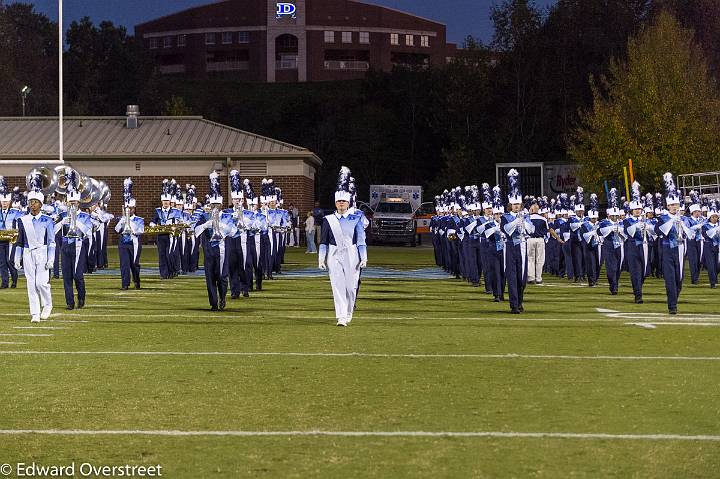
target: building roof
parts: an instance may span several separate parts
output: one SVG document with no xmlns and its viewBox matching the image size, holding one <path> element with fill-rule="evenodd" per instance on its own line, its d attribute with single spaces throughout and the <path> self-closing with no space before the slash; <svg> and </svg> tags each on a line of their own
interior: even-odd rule
<svg viewBox="0 0 720 479">
<path fill-rule="evenodd" d="M 192 157 L 306 157 L 319 165 L 323 162 L 313 153 L 307 149 L 210 121 L 200 116 L 168 117 L 140 116 L 138 129 L 127 129 L 125 116 L 112 117 L 64 117 L 64 157 L 69 158 L 147 158 L 154 159 Z M 0 159 L 58 159 L 58 117 L 0 117 Z"/>
</svg>

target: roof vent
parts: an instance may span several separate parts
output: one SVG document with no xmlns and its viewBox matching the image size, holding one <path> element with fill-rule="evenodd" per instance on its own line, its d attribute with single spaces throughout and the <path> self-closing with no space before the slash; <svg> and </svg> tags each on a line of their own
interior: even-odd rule
<svg viewBox="0 0 720 479">
<path fill-rule="evenodd" d="M 140 111 L 138 105 L 128 105 L 126 114 L 127 116 L 126 123 L 127 129 L 137 129 L 139 125 L 138 118 Z"/>
</svg>

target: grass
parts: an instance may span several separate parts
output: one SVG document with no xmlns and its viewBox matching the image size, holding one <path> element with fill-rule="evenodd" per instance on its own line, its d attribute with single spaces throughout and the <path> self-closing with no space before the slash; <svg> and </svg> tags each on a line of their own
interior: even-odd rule
<svg viewBox="0 0 720 479">
<path fill-rule="evenodd" d="M 527 288 L 524 316 L 509 316 L 507 303 L 494 304 L 479 290 L 459 280 L 364 279 L 354 321 L 348 329 L 336 328 L 328 279 L 280 277 L 265 283 L 264 291 L 251 293 L 251 298 L 228 302 L 228 312 L 210 313 L 202 278 L 180 278 L 169 281 L 143 277 L 143 291 L 119 291 L 119 277 L 90 275 L 86 310 L 67 312 L 60 309 L 64 301 L 60 282 L 52 282 L 56 316 L 41 325 L 65 329 L 41 330 L 14 329 L 30 325 L 23 279 L 17 290 L 1 290 L 0 334 L 51 333 L 46 337 L 0 336 L 0 342 L 23 342 L 28 344 L 0 345 L 0 351 L 153 351 L 241 353 L 348 353 L 412 355 L 503 355 L 499 357 L 216 355 L 0 355 L 4 388 L 0 389 L 0 429 L 243 431 L 483 431 L 635 434 L 720 435 L 720 360 L 536 358 L 505 355 L 696 357 L 718 357 L 718 326 L 670 325 L 665 322 L 719 322 L 717 294 L 705 284 L 684 287 L 677 317 L 667 316 L 663 284 L 649 279 L 643 305 L 634 305 L 628 277 L 623 274 L 619 296 L 610 296 L 606 286 L 590 289 L 547 277 L 546 285 Z M 333 437 L 325 436 L 191 437 L 0 434 L 0 463 L 33 462 L 56 466 L 74 461 L 101 464 L 162 464 L 165 477 L 613 477 L 692 478 L 716 477 L 720 461 L 720 441 L 489 437 Z M 432 267 L 432 249 L 371 247 L 371 265 L 411 269 Z M 286 268 L 304 268 L 315 264 L 318 257 L 290 249 Z M 659 325 L 652 331 L 625 323 L 651 320 Z M 148 247 L 143 254 L 143 265 L 150 266 L 155 251 Z M 596 311 L 596 307 L 627 313 L 623 318 Z"/>
</svg>

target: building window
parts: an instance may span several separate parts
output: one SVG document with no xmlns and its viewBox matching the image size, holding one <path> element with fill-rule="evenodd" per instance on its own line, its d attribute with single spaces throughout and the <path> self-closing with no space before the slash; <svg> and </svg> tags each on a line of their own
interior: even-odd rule
<svg viewBox="0 0 720 479">
<path fill-rule="evenodd" d="M 173 46 L 172 43 L 172 37 L 164 37 L 163 40 L 163 48 L 170 48 Z"/>
<path fill-rule="evenodd" d="M 242 32 L 238 32 L 238 43 L 249 43 L 249 32 L 245 31 L 240 31 Z"/>
<path fill-rule="evenodd" d="M 342 32 L 342 43 L 352 43 L 352 32 Z"/>
<path fill-rule="evenodd" d="M 182 47 L 186 46 L 186 35 L 184 34 L 182 34 L 177 36 L 177 43 L 178 47 Z"/>
<path fill-rule="evenodd" d="M 421 36 L 421 47 L 429 47 L 429 36 L 425 35 Z"/>
<path fill-rule="evenodd" d="M 390 36 L 390 41 L 391 45 L 399 45 L 399 34 L 395 33 L 391 33 Z"/>
<path fill-rule="evenodd" d="M 205 38 L 205 44 L 208 45 L 215 45 L 215 34 L 213 33 L 206 33 Z"/>
<path fill-rule="evenodd" d="M 152 49 L 157 49 L 158 47 L 158 38 L 150 38 L 149 41 L 149 48 Z"/>
<path fill-rule="evenodd" d="M 359 35 L 359 40 L 361 44 L 368 44 L 370 43 L 369 32 L 360 32 Z"/>
<path fill-rule="evenodd" d="M 232 44 L 233 40 L 233 36 L 232 32 L 223 32 L 222 35 L 222 43 L 225 44 Z"/>
<path fill-rule="evenodd" d="M 334 31 L 325 31 L 324 34 L 324 39 L 325 43 L 334 43 L 335 41 L 335 36 Z"/>
<path fill-rule="evenodd" d="M 412 35 L 405 35 L 405 42 L 407 46 L 414 46 L 414 36 Z"/>
</svg>

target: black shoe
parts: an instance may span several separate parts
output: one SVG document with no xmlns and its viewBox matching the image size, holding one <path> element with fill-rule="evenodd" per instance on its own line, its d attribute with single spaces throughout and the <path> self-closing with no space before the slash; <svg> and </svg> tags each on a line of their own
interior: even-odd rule
<svg viewBox="0 0 720 479">
<path fill-rule="evenodd" d="M 135 285 L 135 289 L 137 290 L 141 289 L 140 287 L 140 283 L 136 283 Z"/>
<path fill-rule="evenodd" d="M 524 312 L 524 308 L 521 304 L 518 308 L 518 309 L 520 312 Z"/>
<path fill-rule="evenodd" d="M 597 283 L 589 283 L 589 287 L 594 287 L 596 284 Z"/>
<path fill-rule="evenodd" d="M 127 286 L 123 286 L 121 289 L 124 291 L 127 291 L 128 289 L 128 287 Z"/>
<path fill-rule="evenodd" d="M 231 294 L 231 299 L 234 300 L 239 299 L 239 295 L 235 294 L 233 294 L 232 296 Z"/>
<path fill-rule="evenodd" d="M 670 309 L 669 312 L 670 315 L 676 315 L 677 313 L 677 309 Z"/>
<path fill-rule="evenodd" d="M 484 294 L 490 294 L 494 293 L 490 290 L 486 290 L 485 292 L 484 290 Z"/>
<path fill-rule="evenodd" d="M 535 284 L 535 281 L 528 281 L 527 284 Z"/>
<path fill-rule="evenodd" d="M 611 291 L 611 295 L 616 295 L 618 294 L 617 291 Z"/>
<path fill-rule="evenodd" d="M 212 306 L 211 309 L 211 311 L 218 311 L 218 307 L 216 306 Z"/>
<path fill-rule="evenodd" d="M 246 291 L 244 292 L 243 293 L 243 297 L 247 298 L 247 297 L 251 296 L 248 294 L 250 293 Z"/>
<path fill-rule="evenodd" d="M 78 303 L 78 309 L 82 309 L 83 308 L 85 303 L 84 304 L 84 300 L 79 300 Z"/>
<path fill-rule="evenodd" d="M 504 296 L 502 294 L 499 298 L 501 302 L 504 302 L 505 300 Z"/>
<path fill-rule="evenodd" d="M 536 281 L 535 284 L 537 285 L 541 285 L 544 283 L 541 281 Z"/>
<path fill-rule="evenodd" d="M 219 309 L 220 311 L 224 311 L 226 304 L 225 299 L 221 299 L 219 303 Z"/>
<path fill-rule="evenodd" d="M 260 291 L 262 291 L 262 286 L 257 286 L 259 287 L 255 288 L 255 290 Z"/>
<path fill-rule="evenodd" d="M 511 309 L 510 313 L 513 314 L 520 314 L 520 311 L 518 309 L 514 308 L 512 309 Z"/>
<path fill-rule="evenodd" d="M 16 283 L 12 283 L 14 284 L 11 284 L 10 288 L 12 289 L 16 289 L 17 288 L 17 284 Z"/>
<path fill-rule="evenodd" d="M 493 302 L 499 302 L 501 301 L 499 297 L 495 296 L 497 297 L 494 297 Z"/>
<path fill-rule="evenodd" d="M 0 285 L 0 289 L 7 289 L 10 287 L 7 285 Z"/>
<path fill-rule="evenodd" d="M 712 289 L 716 289 L 717 287 L 717 285 L 711 285 L 710 288 Z"/>
<path fill-rule="evenodd" d="M 643 304 L 643 302 L 642 298 L 636 297 L 635 299 L 635 303 L 638 304 Z"/>
<path fill-rule="evenodd" d="M 472 287 L 478 287 L 481 285 L 478 283 L 472 283 Z"/>
<path fill-rule="evenodd" d="M 67 305 L 65 309 L 68 310 L 74 310 L 75 308 L 75 306 L 73 305 Z"/>
</svg>

